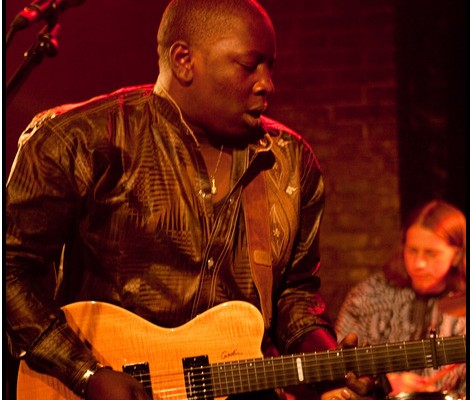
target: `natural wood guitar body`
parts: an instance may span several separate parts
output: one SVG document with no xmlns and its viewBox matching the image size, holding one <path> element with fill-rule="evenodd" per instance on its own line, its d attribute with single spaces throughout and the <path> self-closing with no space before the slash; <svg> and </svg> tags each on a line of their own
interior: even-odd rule
<svg viewBox="0 0 472 400">
<path fill-rule="evenodd" d="M 264 329 L 262 318 L 258 310 L 248 303 L 233 301 L 215 307 L 180 327 L 169 329 L 159 327 L 119 307 L 105 303 L 93 302 L 82 302 L 70 304 L 63 308 L 68 321 L 77 333 L 91 345 L 94 353 L 103 364 L 111 366 L 116 370 L 121 371 L 123 365 L 145 362 L 149 363 L 154 400 L 161 399 L 187 399 L 182 363 L 182 358 L 207 354 L 211 363 L 261 357 L 260 347 Z M 58 400 L 76 400 L 80 399 L 55 378 L 34 371 L 21 361 L 18 382 L 17 400 L 33 400 L 37 399 Z"/>
<path fill-rule="evenodd" d="M 352 371 L 360 376 L 389 372 L 411 370 L 466 362 L 466 335 L 438 338 L 432 334 L 430 338 L 415 341 L 391 343 L 355 348 L 263 358 L 260 349 L 264 328 L 262 316 L 252 304 L 239 301 L 233 301 L 216 306 L 180 327 L 169 329 L 159 327 L 126 310 L 106 303 L 90 302 L 74 303 L 63 308 L 69 323 L 102 363 L 119 371 L 123 369 L 142 383 L 153 400 L 199 400 L 224 399 L 232 394 L 332 380 L 343 379 L 347 371 Z M 22 361 L 20 365 L 17 400 L 74 400 L 79 399 L 56 378 L 35 372 Z"/>
</svg>

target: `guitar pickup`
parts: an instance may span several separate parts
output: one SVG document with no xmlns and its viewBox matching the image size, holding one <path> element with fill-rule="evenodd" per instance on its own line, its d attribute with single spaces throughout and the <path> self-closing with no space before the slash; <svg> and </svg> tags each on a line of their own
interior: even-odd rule
<svg viewBox="0 0 472 400">
<path fill-rule="evenodd" d="M 187 397 L 190 400 L 213 400 L 214 398 L 211 374 L 211 370 L 209 364 L 208 356 L 202 355 L 203 356 L 191 357 L 182 359 Z"/>
<path fill-rule="evenodd" d="M 153 398 L 153 394 L 152 390 L 149 365 L 146 361 L 141 363 L 123 365 L 122 368 L 123 372 L 127 373 L 140 382 L 144 387 L 146 392 L 150 398 Z"/>
</svg>

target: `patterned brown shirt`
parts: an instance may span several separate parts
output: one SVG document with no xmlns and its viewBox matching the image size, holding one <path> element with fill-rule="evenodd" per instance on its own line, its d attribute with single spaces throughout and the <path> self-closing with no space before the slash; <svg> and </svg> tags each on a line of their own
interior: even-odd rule
<svg viewBox="0 0 472 400">
<path fill-rule="evenodd" d="M 246 148 L 233 150 L 232 190 L 220 205 L 216 214 L 211 196 L 209 178 L 197 140 L 182 118 L 179 109 L 165 91 L 157 84 L 124 89 L 83 103 L 59 107 L 37 115 L 20 139 L 20 148 L 7 184 L 6 201 L 6 296 L 9 343 L 14 354 L 23 356 L 32 365 L 60 378 L 71 388 L 94 359 L 68 328 L 57 306 L 80 300 L 104 301 L 117 304 L 163 327 L 175 327 L 188 321 L 201 312 L 217 304 L 234 299 L 247 301 L 260 308 L 259 294 L 252 279 L 249 262 L 242 196 L 243 184 L 249 169 L 266 169 L 269 208 L 270 254 L 273 282 L 273 336 L 282 352 L 305 332 L 327 325 L 323 318 L 324 304 L 318 295 L 319 227 L 324 204 L 324 188 L 319 166 L 311 149 L 301 137 L 275 121 L 264 118 L 262 135 Z M 38 279 L 48 274 L 52 264 L 58 272 L 54 302 L 39 288 Z"/>
</svg>

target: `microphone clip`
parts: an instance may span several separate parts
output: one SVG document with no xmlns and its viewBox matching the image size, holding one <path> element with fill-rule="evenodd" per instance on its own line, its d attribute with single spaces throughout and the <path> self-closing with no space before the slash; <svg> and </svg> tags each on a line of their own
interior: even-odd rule
<svg viewBox="0 0 472 400">
<path fill-rule="evenodd" d="M 27 27 L 33 23 L 41 20 L 45 20 L 49 26 L 53 26 L 58 21 L 59 11 L 58 4 L 56 0 L 47 0 L 45 1 L 36 1 L 25 7 L 18 13 L 14 19 L 11 24 L 11 28 L 15 31 L 21 30 Z"/>
</svg>

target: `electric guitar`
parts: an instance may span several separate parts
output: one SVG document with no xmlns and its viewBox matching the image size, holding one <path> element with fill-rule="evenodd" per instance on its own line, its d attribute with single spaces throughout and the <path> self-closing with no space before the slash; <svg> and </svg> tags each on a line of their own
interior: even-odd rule
<svg viewBox="0 0 472 400">
<path fill-rule="evenodd" d="M 263 358 L 260 349 L 264 328 L 261 314 L 253 305 L 239 301 L 232 301 L 217 306 L 201 314 L 194 319 L 177 328 L 165 328 L 159 327 L 124 309 L 110 304 L 97 302 L 79 302 L 68 305 L 63 308 L 69 323 L 104 365 L 129 373 L 143 384 L 152 399 L 182 400 L 225 399 L 228 395 L 330 380 L 342 379 L 347 371 L 352 371 L 359 375 L 365 375 L 447 365 L 466 362 L 466 336 L 446 337 L 339 350 Z M 17 400 L 41 399 L 50 400 L 80 400 L 56 378 L 31 370 L 23 360 L 19 367 Z"/>
</svg>

